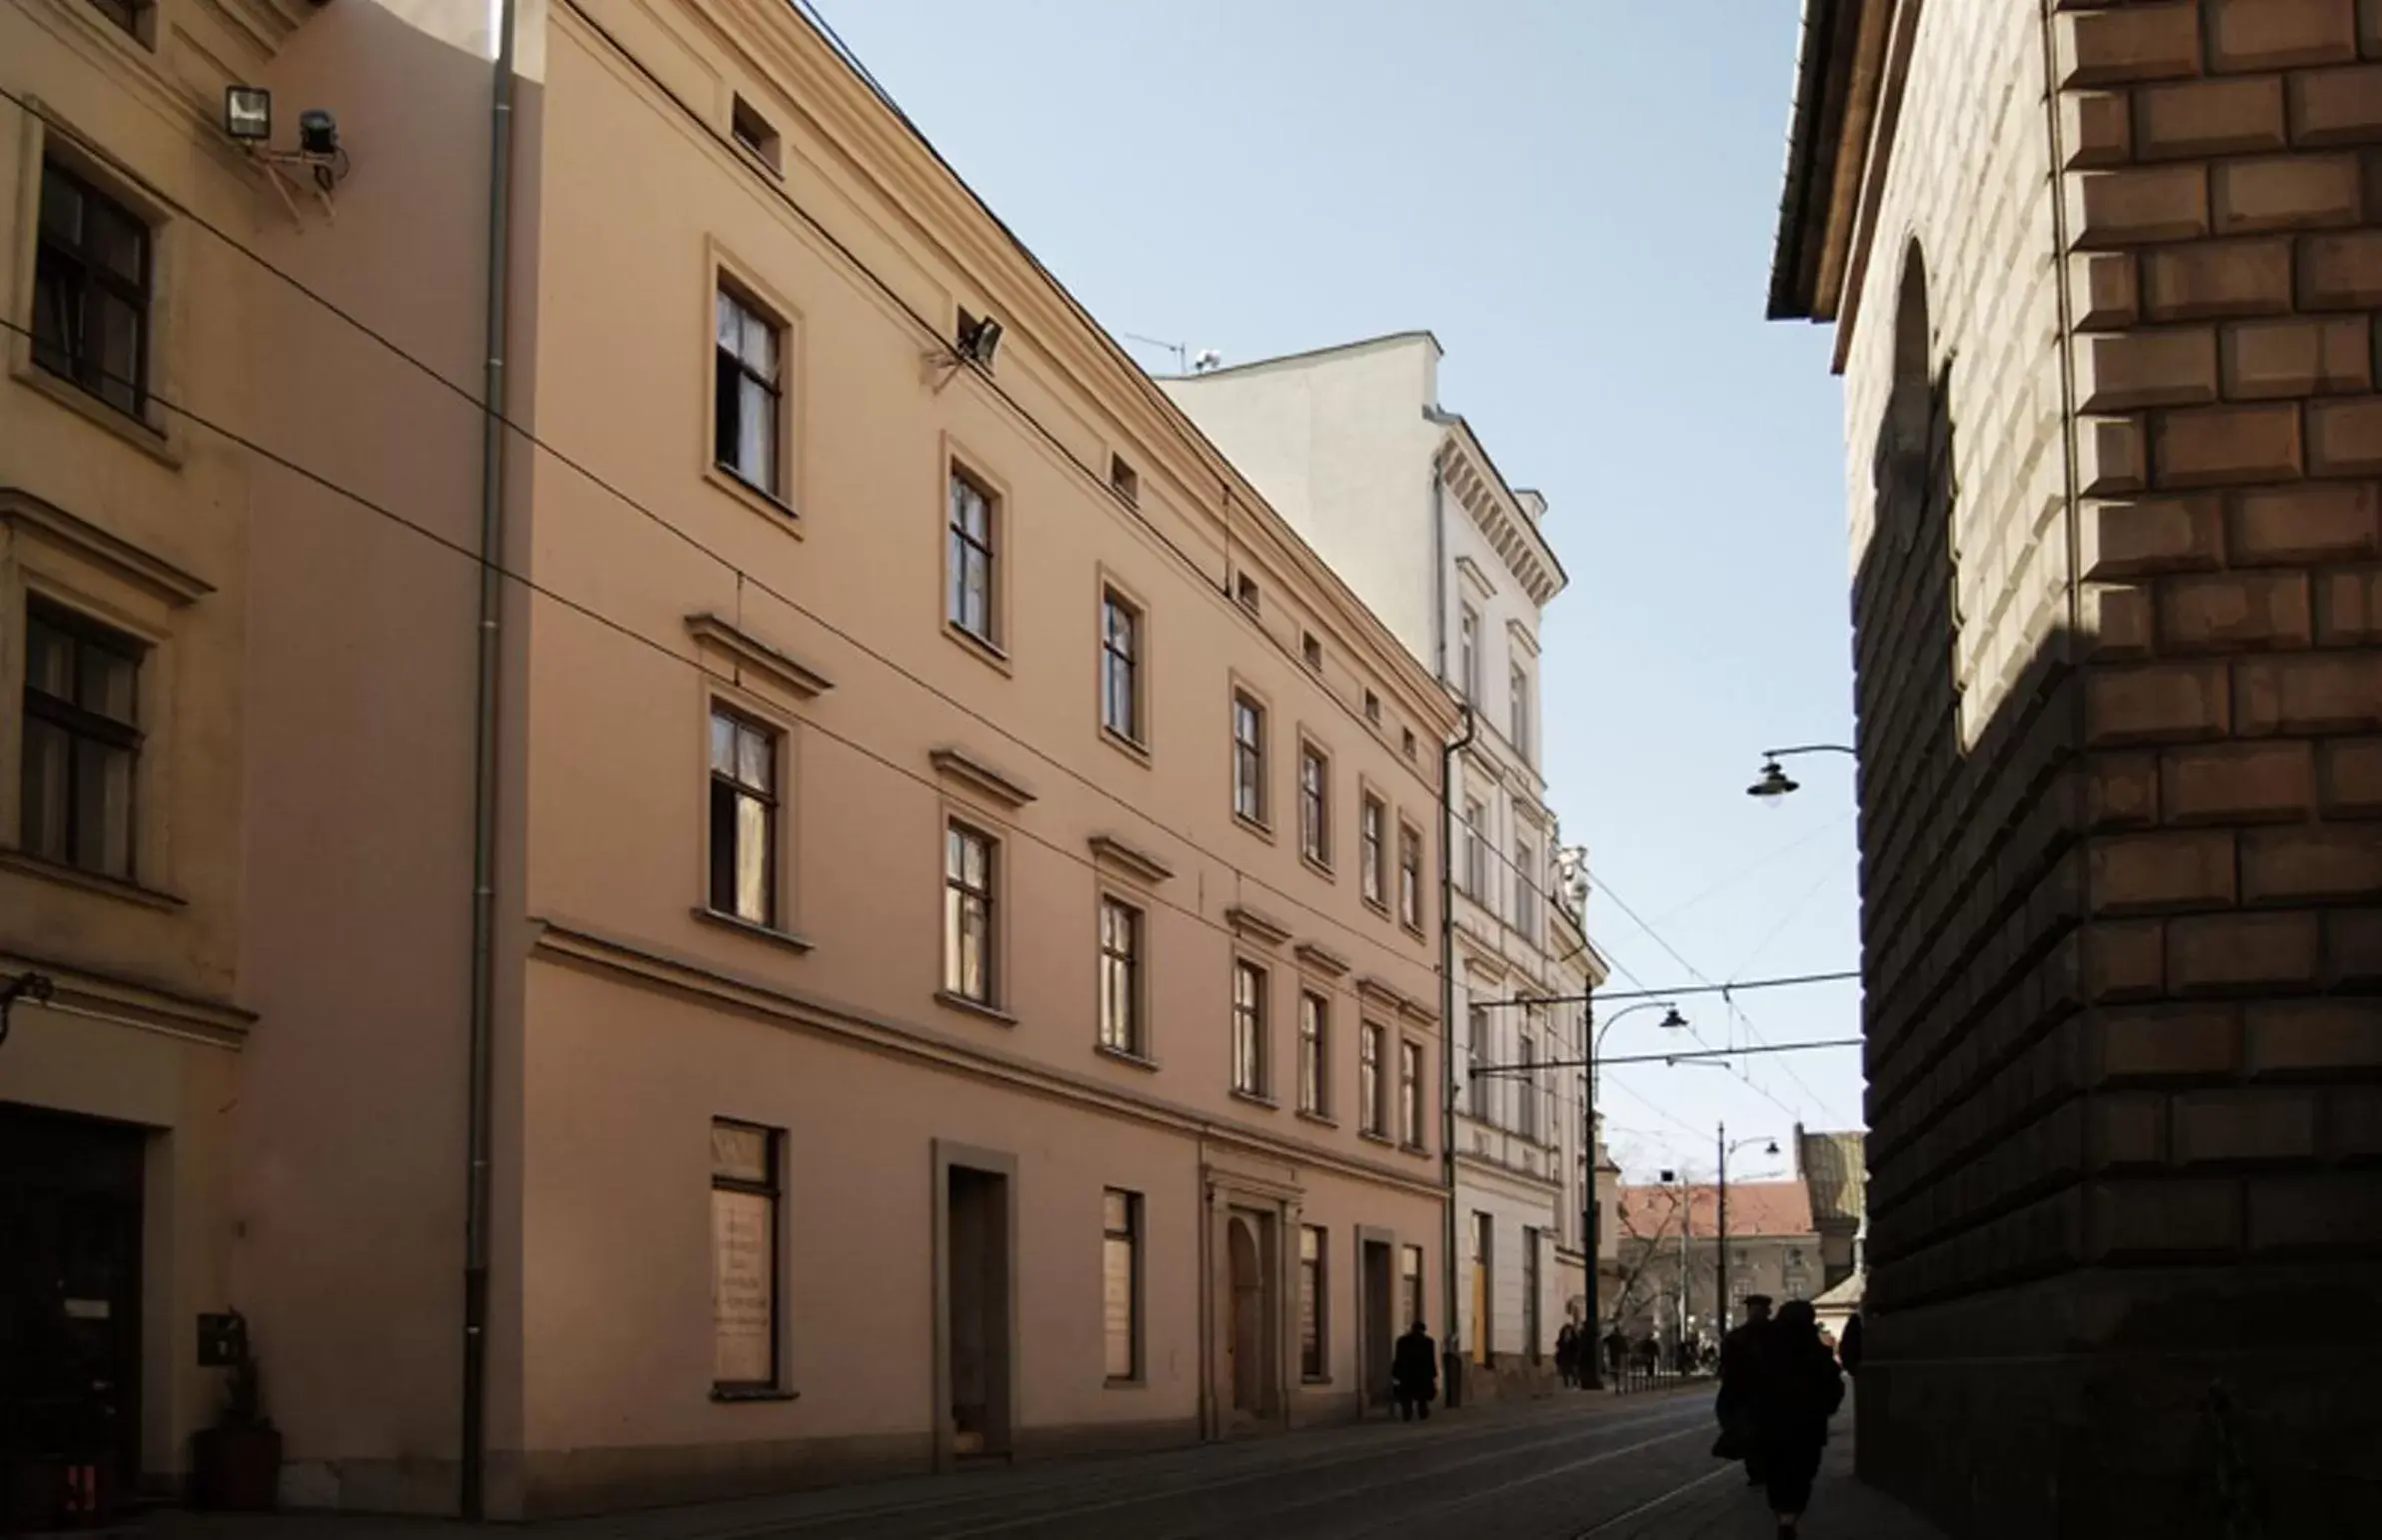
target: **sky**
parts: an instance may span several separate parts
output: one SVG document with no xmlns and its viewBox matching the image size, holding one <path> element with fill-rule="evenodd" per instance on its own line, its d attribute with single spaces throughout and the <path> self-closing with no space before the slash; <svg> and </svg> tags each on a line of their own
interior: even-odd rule
<svg viewBox="0 0 2382 1540">
<path fill-rule="evenodd" d="M 1549 499 L 1544 529 L 1571 581 L 1544 617 L 1542 681 L 1546 773 L 1566 843 L 1585 843 L 1595 884 L 1588 926 L 1620 989 L 1656 989 L 1858 967 L 1852 762 L 1829 754 L 1788 762 L 1803 790 L 1778 800 L 1744 795 L 1766 747 L 1851 741 L 1851 679 L 1840 389 L 1829 371 L 1831 331 L 1762 319 L 1796 56 L 1796 6 L 1735 3 L 1717 10 L 1656 0 L 809 0 L 977 193 L 1110 331 L 1217 350 L 1228 365 L 1420 327 L 1441 341 L 1440 405 L 1467 417 L 1507 477 Z M 1859 1050 L 1838 1048 L 1697 1065 L 1612 1065 L 1598 1076 L 1608 1140 L 1632 1180 L 1675 1166 L 1708 1181 L 1725 1119 L 1735 1179 L 1789 1172 L 1764 1146 L 1793 1129 L 1861 1126 Z M 1858 1036 L 1858 983 L 1846 983 L 1680 998 L 1693 1032 L 1713 1047 Z M 1602 1051 L 1617 1056 L 1692 1045 L 1649 1008 L 1614 1023 Z M 1126 343 L 1153 373 L 1180 367 L 1167 349 Z"/>
</svg>

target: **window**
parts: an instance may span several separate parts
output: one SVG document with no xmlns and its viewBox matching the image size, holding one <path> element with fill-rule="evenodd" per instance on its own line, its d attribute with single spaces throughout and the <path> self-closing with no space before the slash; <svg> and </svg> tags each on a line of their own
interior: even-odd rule
<svg viewBox="0 0 2382 1540">
<path fill-rule="evenodd" d="M 137 725 L 138 677 L 143 648 L 131 639 L 35 601 L 28 615 L 22 779 L 21 847 L 31 855 L 129 881 L 133 876 L 135 771 L 143 738 Z"/>
<path fill-rule="evenodd" d="M 1486 903 L 1488 899 L 1487 852 L 1484 836 L 1486 809 L 1478 799 L 1467 798 L 1464 805 L 1465 843 L 1465 886 L 1467 893 L 1479 902 Z"/>
<path fill-rule="evenodd" d="M 1121 456 L 1112 455 L 1111 485 L 1114 492 L 1130 506 L 1139 506 L 1139 475 Z"/>
<path fill-rule="evenodd" d="M 1313 991 L 1302 991 L 1299 999 L 1298 1042 L 1299 1110 L 1317 1116 L 1328 1115 L 1328 1001 Z"/>
<path fill-rule="evenodd" d="M 777 922 L 775 895 L 777 799 L 776 791 L 777 734 L 715 705 L 710 719 L 710 908 L 764 926 Z"/>
<path fill-rule="evenodd" d="M 1112 1382 L 1129 1382 L 1142 1377 L 1143 1337 L 1141 1271 L 1142 1195 L 1113 1188 L 1104 1191 L 1104 1240 L 1103 1265 L 1106 1378 Z"/>
<path fill-rule="evenodd" d="M 1458 633 L 1458 687 L 1467 701 L 1478 701 L 1478 616 L 1467 604 L 1460 611 Z"/>
<path fill-rule="evenodd" d="M 1323 652 L 1321 642 L 1312 633 L 1302 633 L 1301 649 L 1303 661 L 1310 670 L 1320 672 L 1323 666 Z"/>
<path fill-rule="evenodd" d="M 727 287 L 718 290 L 715 404 L 715 458 L 719 466 L 745 483 L 775 498 L 782 493 L 778 437 L 782 414 L 782 380 L 783 328 Z"/>
<path fill-rule="evenodd" d="M 1366 1022 L 1361 1028 L 1359 1069 L 1360 1131 L 1378 1137 L 1386 1137 L 1386 1110 L 1383 1104 L 1382 1059 L 1385 1033 L 1383 1027 Z"/>
<path fill-rule="evenodd" d="M 1364 715 L 1369 723 L 1378 726 L 1381 722 L 1382 715 L 1381 704 L 1377 693 L 1367 689 L 1363 696 Z"/>
<path fill-rule="evenodd" d="M 1312 745 L 1301 744 L 1299 761 L 1299 817 L 1300 849 L 1307 859 L 1325 867 L 1330 864 L 1328 802 L 1328 759 Z"/>
<path fill-rule="evenodd" d="M 1101 902 L 1100 931 L 1101 963 L 1101 1011 L 1100 1040 L 1103 1046 L 1138 1057 L 1148 1055 L 1142 1019 L 1141 966 L 1145 912 L 1119 899 L 1104 897 Z"/>
<path fill-rule="evenodd" d="M 1509 737 L 1516 751 L 1525 761 L 1531 759 L 1529 677 L 1522 667 L 1515 665 L 1509 673 Z"/>
<path fill-rule="evenodd" d="M 93 8 L 128 34 L 144 42 L 149 41 L 144 34 L 147 19 L 153 0 L 91 0 Z"/>
<path fill-rule="evenodd" d="M 130 416 L 140 417 L 147 406 L 147 348 L 152 276 L 151 231 L 139 217 L 60 165 L 43 162 L 32 343 L 35 363 Z"/>
<path fill-rule="evenodd" d="M 1398 912 L 1401 923 L 1418 930 L 1422 923 L 1421 896 L 1421 834 L 1411 825 L 1401 823 L 1399 831 L 1399 865 Z"/>
<path fill-rule="evenodd" d="M 1401 1041 L 1399 1045 L 1399 1088 L 1403 1141 L 1408 1147 L 1421 1148 L 1424 1142 L 1424 1113 L 1421 1079 L 1421 1050 L 1415 1042 Z"/>
<path fill-rule="evenodd" d="M 1525 939 L 1535 938 L 1538 927 L 1537 917 L 1538 895 L 1534 850 L 1526 839 L 1516 839 L 1514 847 L 1514 903 L 1513 910 L 1515 926 Z"/>
<path fill-rule="evenodd" d="M 1517 1052 L 1519 1097 L 1518 1102 L 1517 1132 L 1524 1138 L 1535 1141 L 1539 1135 L 1537 1110 L 1538 1092 L 1538 1078 L 1535 1070 L 1536 1044 L 1532 1035 L 1526 1030 L 1518 1035 Z"/>
<path fill-rule="evenodd" d="M 1407 760 L 1412 761 L 1417 759 L 1418 748 L 1416 736 L 1411 729 L 1402 729 L 1402 753 Z"/>
<path fill-rule="evenodd" d="M 1302 1379 L 1312 1382 L 1327 1380 L 1325 1304 L 1325 1259 L 1327 1251 L 1326 1231 L 1316 1226 L 1300 1226 L 1298 1288 L 1300 1370 Z"/>
<path fill-rule="evenodd" d="M 721 1390 L 769 1390 L 778 1387 L 780 1355 L 780 1130 L 718 1118 L 711 1123 L 715 1388 Z"/>
<path fill-rule="evenodd" d="M 1379 907 L 1386 905 L 1385 836 L 1386 807 L 1378 797 L 1366 792 L 1360 800 L 1360 883 L 1363 899 Z"/>
<path fill-rule="evenodd" d="M 1233 806 L 1236 816 L 1263 825 L 1267 817 L 1265 790 L 1265 710 L 1244 694 L 1235 693 L 1233 700 Z"/>
<path fill-rule="evenodd" d="M 1472 1005 L 1467 1008 L 1467 1034 L 1465 1046 L 1466 1067 L 1476 1071 L 1482 1063 L 1489 1042 L 1490 1030 L 1488 1012 L 1484 1006 Z M 1493 1100 L 1492 1085 L 1473 1074 L 1467 1074 L 1465 1081 L 1469 1108 L 1475 1117 L 1491 1115 L 1488 1104 Z"/>
<path fill-rule="evenodd" d="M 945 990 L 968 1001 L 990 1005 L 995 998 L 996 842 L 992 837 L 962 822 L 948 824 L 945 930 Z"/>
<path fill-rule="evenodd" d="M 1400 1308 L 1399 1323 L 1406 1326 L 1423 1320 L 1423 1256 L 1421 1246 L 1407 1245 L 1402 1248 L 1400 1263 Z"/>
<path fill-rule="evenodd" d="M 782 170 L 780 135 L 770 122 L 741 95 L 734 97 L 731 125 L 733 136 L 738 143 L 773 171 Z"/>
<path fill-rule="evenodd" d="M 1137 746 L 1144 742 L 1139 667 L 1143 613 L 1113 589 L 1104 591 L 1102 609 L 1103 633 L 1102 723 L 1108 731 Z"/>
<path fill-rule="evenodd" d="M 1234 961 L 1232 1008 L 1232 1089 L 1247 1095 L 1261 1098 L 1267 1094 L 1265 1027 L 1265 993 L 1267 980 L 1264 968 L 1245 961 Z"/>
<path fill-rule="evenodd" d="M 967 474 L 954 469 L 949 488 L 948 622 L 987 645 L 998 644 L 995 602 L 995 503 L 994 495 Z"/>
<path fill-rule="evenodd" d="M 1235 599 L 1251 616 L 1259 613 L 1261 604 L 1259 586 L 1252 576 L 1244 572 L 1235 577 Z"/>
</svg>

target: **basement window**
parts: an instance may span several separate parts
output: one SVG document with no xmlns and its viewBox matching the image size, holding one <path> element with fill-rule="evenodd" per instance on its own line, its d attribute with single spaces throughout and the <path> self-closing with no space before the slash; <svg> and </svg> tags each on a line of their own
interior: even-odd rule
<svg viewBox="0 0 2382 1540">
<path fill-rule="evenodd" d="M 736 142 L 773 172 L 782 172 L 782 148 L 780 135 L 771 123 L 741 94 L 734 98 L 732 114 L 732 132 Z"/>
</svg>

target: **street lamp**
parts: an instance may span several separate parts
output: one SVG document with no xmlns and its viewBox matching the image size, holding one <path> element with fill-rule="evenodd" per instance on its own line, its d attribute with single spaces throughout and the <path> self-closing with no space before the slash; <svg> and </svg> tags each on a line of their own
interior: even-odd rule
<svg viewBox="0 0 2382 1540">
<path fill-rule="evenodd" d="M 1717 1222 L 1716 1259 L 1716 1316 L 1721 1337 L 1725 1338 L 1729 1328 L 1731 1302 L 1727 1282 L 1727 1236 L 1726 1203 L 1727 1159 L 1733 1151 L 1757 1143 L 1766 1143 L 1765 1153 L 1774 1157 L 1780 1153 L 1776 1140 L 1769 1136 L 1755 1136 L 1731 1142 L 1726 1139 L 1725 1122 L 1717 1124 L 1718 1171 L 1716 1189 Z"/>
<path fill-rule="evenodd" d="M 1586 1178 L 1583 1184 L 1583 1227 L 1585 1243 L 1585 1270 L 1586 1328 L 1593 1343 L 1600 1316 L 1600 1249 L 1601 1207 L 1596 1188 L 1596 1090 L 1595 1067 L 1604 1037 L 1622 1018 L 1642 1010 L 1661 1009 L 1665 1013 L 1659 1025 L 1666 1030 L 1684 1030 L 1689 1024 L 1672 1001 L 1653 1000 L 1625 1007 L 1611 1016 L 1595 1034 L 1583 1064 Z M 1587 1387 L 1597 1389 L 1598 1359 L 1594 1350 L 1582 1355 Z"/>
<path fill-rule="evenodd" d="M 1748 794 L 1758 798 L 1775 799 L 1799 789 L 1800 783 L 1789 776 L 1777 762 L 1782 758 L 1819 753 L 1834 753 L 1857 757 L 1855 750 L 1847 746 L 1825 744 L 1788 747 L 1764 751 L 1762 768 L 1754 782 L 1746 788 Z"/>
</svg>

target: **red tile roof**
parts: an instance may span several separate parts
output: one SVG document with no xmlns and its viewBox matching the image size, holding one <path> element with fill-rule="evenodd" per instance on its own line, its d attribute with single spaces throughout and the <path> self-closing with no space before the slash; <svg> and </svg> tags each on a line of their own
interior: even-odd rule
<svg viewBox="0 0 2382 1540">
<path fill-rule="evenodd" d="M 1806 1184 L 1792 1180 L 1732 1182 L 1727 1187 L 1727 1227 L 1731 1236 L 1809 1236 L 1817 1234 Z M 1679 1232 L 1679 1188 L 1666 1186 L 1623 1186 L 1618 1193 L 1625 1235 L 1646 1239 L 1658 1234 L 1674 1238 Z M 1710 1237 L 1717 1233 L 1719 1214 L 1717 1188 L 1705 1183 L 1692 1187 L 1688 1215 L 1693 1237 Z"/>
</svg>

